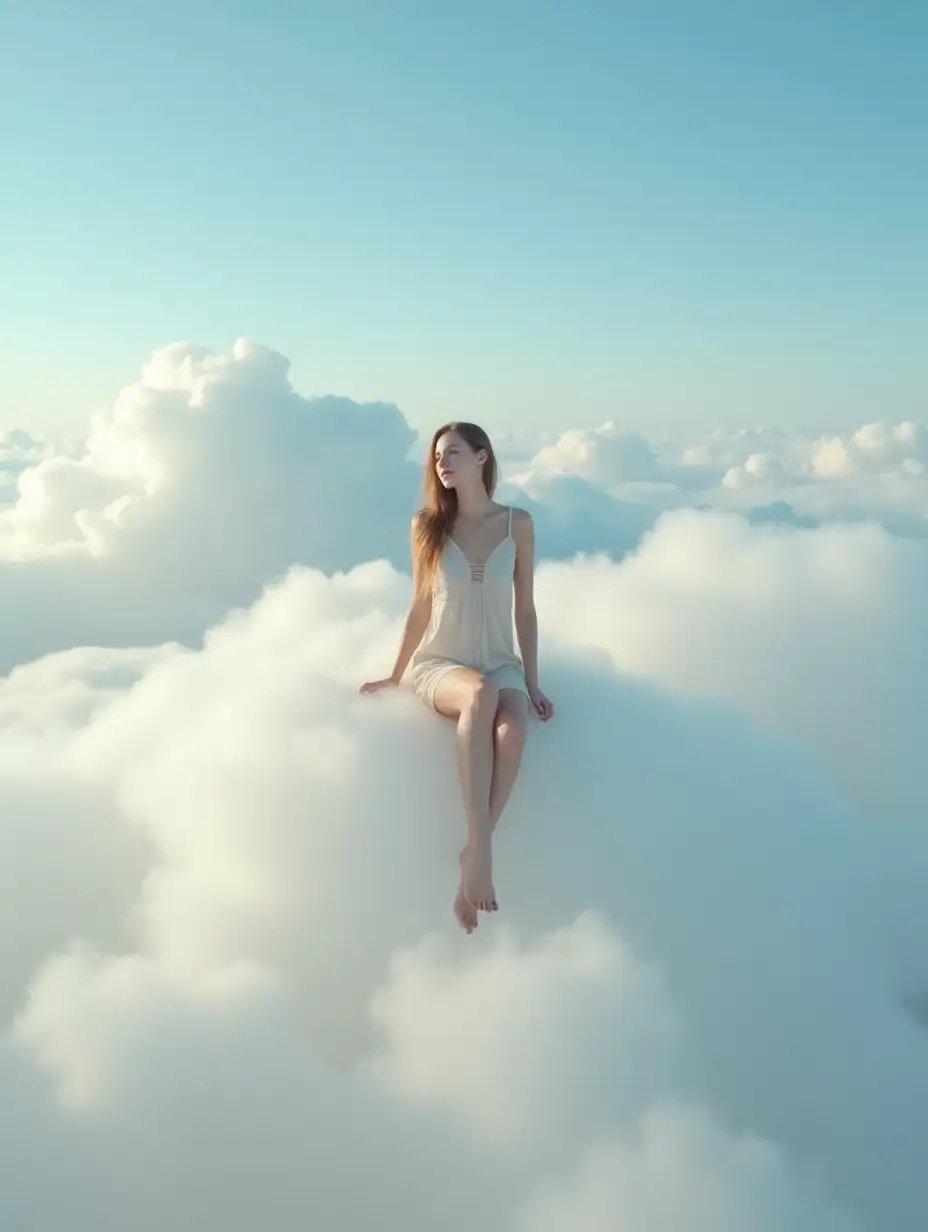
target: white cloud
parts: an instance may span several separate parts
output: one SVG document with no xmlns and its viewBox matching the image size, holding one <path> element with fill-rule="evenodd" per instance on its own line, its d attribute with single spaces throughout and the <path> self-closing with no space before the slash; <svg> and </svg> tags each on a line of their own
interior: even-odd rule
<svg viewBox="0 0 928 1232">
<path fill-rule="evenodd" d="M 399 630 L 406 585 L 386 566 L 370 564 L 339 578 L 298 570 L 209 634 L 204 650 L 133 657 L 77 654 L 34 665 L 34 688 L 7 685 L 3 714 L 20 747 L 0 786 L 9 851 L 22 883 L 19 912 L 46 920 L 27 969 L 6 987 L 26 1123 L 39 1128 L 47 1188 L 67 1195 L 74 1142 L 94 1184 L 118 1162 L 146 1195 L 166 1182 L 141 1170 L 157 1142 L 172 1142 L 169 1208 L 195 1227 L 221 1174 L 272 1176 L 280 1227 L 313 1210 L 346 1228 L 362 1227 L 369 1196 L 416 1228 L 448 1202 L 450 1228 L 474 1218 L 469 1186 L 478 1188 L 489 1228 L 546 1218 L 545 1181 L 579 1169 L 578 1213 L 595 1229 L 599 1199 L 580 1163 L 601 1139 L 613 1144 L 615 1176 L 642 1173 L 629 1213 L 669 1158 L 685 1161 L 722 1135 L 705 1210 L 735 1210 L 777 1231 L 835 1207 L 867 1221 L 887 1209 L 902 1230 L 925 1218 L 919 1169 L 890 1145 L 875 1151 L 869 1125 L 891 1121 L 913 1142 L 928 1128 L 926 1041 L 903 1006 L 901 975 L 883 953 L 904 910 L 925 936 L 924 896 L 898 872 L 901 852 L 875 828 L 855 820 L 798 750 L 751 731 L 738 716 L 639 687 L 571 654 L 571 638 L 551 650 L 547 685 L 560 703 L 557 727 L 533 729 L 523 777 L 499 838 L 501 917 L 464 940 L 449 915 L 455 854 L 461 835 L 450 731 L 408 697 L 358 698 L 355 682 L 389 655 Z M 88 850 L 83 864 L 54 842 L 40 844 L 26 866 L 17 856 L 43 808 L 62 807 L 61 781 L 82 787 L 66 816 Z M 652 1165 L 634 1145 L 659 1108 L 697 1108 L 708 1129 L 689 1130 Z M 69 873 L 90 887 L 50 913 L 37 887 L 61 887 Z M 752 1172 L 738 1142 L 745 1131 L 768 1143 L 772 1161 Z M 3 1198 L 10 1215 L 39 1200 L 22 1178 Z M 583 565 L 545 565 L 564 591 L 582 576 Z M 255 1207 L 221 1207 L 228 1228 L 245 1227 Z M 111 1216 L 147 1226 L 140 1196 Z M 348 1115 L 364 1118 L 347 1172 Z M 27 1079 L 31 1073 L 51 1084 L 54 1113 Z M 97 871 L 91 855 L 107 846 L 124 854 Z M 9 808 L 11 791 L 32 789 L 30 808 Z M 318 1145 L 308 1159 L 294 1150 L 293 1134 Z M 378 1149 L 382 1139 L 406 1144 L 405 1159 Z M 95 1228 L 108 1229 L 101 1198 L 93 1207 Z M 890 887 L 897 907 L 887 914 L 878 896 Z M 207 1135 L 218 1116 L 225 1128 L 218 1143 Z M 807 1196 L 813 1175 L 824 1196 Z"/>
<path fill-rule="evenodd" d="M 782 485 L 788 478 L 786 470 L 780 460 L 763 453 L 751 453 L 743 464 L 728 468 L 722 480 L 723 487 L 735 489 L 766 485 Z"/>
<path fill-rule="evenodd" d="M 408 515 L 417 498 L 423 444 L 393 404 L 361 404 L 333 396 L 304 398 L 290 384 L 286 357 L 243 338 L 225 356 L 188 342 L 157 349 L 107 410 L 94 414 L 84 442 L 37 441 L 22 432 L 8 433 L 0 449 L 0 601 L 8 618 L 0 638 L 0 667 L 79 644 L 131 646 L 173 640 L 194 643 L 230 606 L 250 602 L 264 583 L 298 561 L 332 571 L 382 557 L 406 567 Z M 854 464 L 830 469 L 815 462 L 829 444 L 770 428 L 725 430 L 651 441 L 610 421 L 596 428 L 574 429 L 547 440 L 500 436 L 504 496 L 532 508 L 544 553 L 556 559 L 591 550 L 622 558 L 666 509 L 720 507 L 754 518 L 813 522 L 877 520 L 897 535 L 923 537 L 928 531 L 928 480 L 923 429 L 913 424 L 868 424 L 838 444 Z"/>
<path fill-rule="evenodd" d="M 78 643 L 130 645 L 175 639 L 192 642 L 232 604 L 250 602 L 263 583 L 299 560 L 332 570 L 382 556 L 398 558 L 407 551 L 409 518 L 417 494 L 418 468 L 405 459 L 414 436 L 396 407 L 383 404 L 360 405 L 337 396 L 305 400 L 289 384 L 285 357 L 241 339 L 228 358 L 182 342 L 155 352 L 138 381 L 122 390 L 111 410 L 95 416 L 82 454 L 48 457 L 19 475 L 19 500 L 0 515 L 0 601 L 10 616 L 0 642 L 0 665 L 5 666 Z"/>
<path fill-rule="evenodd" d="M 732 515 L 679 511 L 666 515 L 636 553 L 617 568 L 594 557 L 574 570 L 569 588 L 555 572 L 542 572 L 537 585 L 551 612 L 548 624 L 561 635 L 606 650 L 617 667 L 690 694 L 719 698 L 797 738 L 823 758 L 858 805 L 884 814 L 917 817 L 928 809 L 928 784 L 919 750 L 928 724 L 928 633 L 922 615 L 928 604 L 928 544 L 896 538 L 876 526 L 835 526 L 809 530 L 774 525 L 754 527 Z"/>
<path fill-rule="evenodd" d="M 17 481 L 20 474 L 29 467 L 40 461 L 50 450 L 49 444 L 36 438 L 19 428 L 5 432 L 0 432 L 0 507 L 15 501 L 17 497 Z"/>
<path fill-rule="evenodd" d="M 923 476 L 928 458 L 928 432 L 922 427 L 909 421 L 893 425 L 878 421 L 861 426 L 848 438 L 836 437 L 818 439 L 812 446 L 809 464 L 812 471 L 823 478 L 841 478 L 866 471 L 883 473 L 896 470 L 906 475 Z"/>
<path fill-rule="evenodd" d="M 531 511 L 536 528 L 536 541 L 548 559 L 568 558 L 579 551 L 602 552 L 613 558 L 619 558 L 634 548 L 662 511 L 661 506 L 647 497 L 627 500 L 618 499 L 579 476 L 564 474 L 546 476 L 524 473 L 500 487 L 499 498 Z"/>
<path fill-rule="evenodd" d="M 405 1226 L 424 1232 L 439 1225 L 465 1232 L 475 1211 L 485 1219 L 492 1213 L 478 1186 L 483 1172 L 452 1135 L 436 1136 L 428 1123 L 398 1109 L 348 1077 L 324 1069 L 308 1054 L 287 1003 L 287 991 L 275 974 L 245 967 L 200 975 L 187 983 L 138 957 L 110 958 L 77 949 L 47 966 L 1 1063 L 29 1057 L 55 1080 L 55 1103 L 38 1099 L 36 1087 L 14 1071 L 13 1099 L 0 1113 L 0 1141 L 19 1166 L 6 1175 L 0 1206 L 5 1226 L 157 1232 L 167 1226 L 185 1231 L 217 1225 L 235 1232 L 266 1222 L 284 1230 L 316 1225 L 362 1230 L 390 1211 L 403 1211 Z"/>
<path fill-rule="evenodd" d="M 658 972 L 645 966 L 599 916 L 582 914 L 571 924 L 530 943 L 503 931 L 496 948 L 462 963 L 455 946 L 430 938 L 395 960 L 390 983 L 376 995 L 371 1008 L 389 1043 L 389 1050 L 377 1059 L 374 1070 L 389 1088 L 443 1110 L 448 1117 L 465 1122 L 475 1137 L 511 1146 L 565 1150 L 592 1125 L 621 1123 L 636 1116 L 660 1088 L 673 1090 L 673 1074 L 681 1081 L 679 1026 L 672 1002 Z"/>
<path fill-rule="evenodd" d="M 928 532 L 928 456 L 925 429 L 913 423 L 865 425 L 846 437 L 824 440 L 767 427 L 732 430 L 720 429 L 678 437 L 656 435 L 652 442 L 609 421 L 595 429 L 571 429 L 549 443 L 518 467 L 516 478 L 524 487 L 554 477 L 571 477 L 595 486 L 615 499 L 619 507 L 631 505 L 653 523 L 662 511 L 680 507 L 717 508 L 754 516 L 757 510 L 789 507 L 793 518 L 806 523 L 878 521 L 894 534 L 923 538 Z M 601 550 L 601 545 L 577 537 L 575 550 Z"/>
<path fill-rule="evenodd" d="M 228 359 L 189 345 L 162 349 L 92 430 L 85 449 L 42 456 L 4 517 L 5 660 L 21 664 L 0 682 L 0 1153 L 15 1162 L 0 1191 L 0 1225 L 99 1231 L 324 1227 L 603 1232 L 647 1225 L 656 1231 L 922 1232 L 928 1213 L 919 1146 L 928 1137 L 927 789 L 919 747 L 926 724 L 925 545 L 873 525 L 796 529 L 807 507 L 787 503 L 773 482 L 753 516 L 662 507 L 708 495 L 674 473 L 712 470 L 713 500 L 757 501 L 758 488 L 724 489 L 723 474 L 761 453 L 791 469 L 804 448 L 766 432 L 654 447 L 654 473 L 612 484 L 604 462 L 632 474 L 636 446 L 600 434 L 600 477 L 559 466 L 506 477 L 536 514 L 542 558 L 593 548 L 604 554 L 539 563 L 543 683 L 559 707 L 554 724 L 532 726 L 522 775 L 498 836 L 499 914 L 466 939 L 450 915 L 462 823 L 450 728 L 404 693 L 360 698 L 355 687 L 393 657 L 409 582 L 383 557 L 403 560 L 418 471 L 407 460 L 412 437 L 396 408 L 300 398 L 288 385 L 284 358 L 244 343 Z M 882 473 L 828 481 L 805 474 L 803 491 L 886 479 Z"/>
<path fill-rule="evenodd" d="M 77 644 L 129 646 L 174 640 L 192 643 L 232 605 L 250 602 L 264 583 L 298 561 L 332 571 L 382 557 L 404 567 L 408 556 L 408 519 L 419 493 L 421 445 L 397 408 L 389 404 L 363 404 L 339 397 L 302 398 L 290 384 L 285 356 L 242 339 L 226 357 L 186 342 L 156 350 L 136 381 L 122 390 L 109 410 L 95 414 L 84 445 L 27 447 L 18 437 L 15 499 L 0 505 L 0 599 L 9 617 L 0 636 L 0 668 Z M 565 557 L 579 550 L 603 550 L 618 556 L 632 548 L 661 508 L 652 501 L 620 501 L 579 475 L 534 475 L 518 468 L 519 445 L 503 440 L 503 493 L 532 507 L 547 555 Z"/>
<path fill-rule="evenodd" d="M 587 1150 L 576 1177 L 567 1182 L 546 1184 L 517 1221 L 517 1232 L 557 1232 L 570 1227 L 589 1232 L 619 1232 L 632 1228 L 647 1228 L 651 1232 L 771 1232 L 788 1227 L 798 1232 L 861 1232 L 863 1224 L 821 1197 L 812 1184 L 794 1175 L 767 1143 L 726 1134 L 698 1110 L 657 1108 L 647 1116 L 638 1140 L 597 1142 Z"/>
<path fill-rule="evenodd" d="M 543 446 L 531 461 L 530 468 L 536 472 L 552 474 L 573 474 L 606 485 L 627 480 L 648 480 L 655 476 L 657 459 L 648 441 L 638 433 L 620 429 L 614 422 L 609 422 L 596 429 L 571 429 L 565 432 L 554 442 Z"/>
</svg>

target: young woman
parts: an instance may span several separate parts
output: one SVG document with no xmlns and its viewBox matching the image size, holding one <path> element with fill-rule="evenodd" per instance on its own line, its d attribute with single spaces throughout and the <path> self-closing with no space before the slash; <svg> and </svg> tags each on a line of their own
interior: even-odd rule
<svg viewBox="0 0 928 1232">
<path fill-rule="evenodd" d="M 462 928 L 469 933 L 477 927 L 478 913 L 498 910 L 492 875 L 492 835 L 514 784 L 522 757 L 527 716 L 531 707 L 544 722 L 553 717 L 553 705 L 538 687 L 537 622 L 533 593 L 534 529 L 530 514 L 493 501 L 498 466 L 488 435 L 474 423 L 456 422 L 442 426 L 434 434 L 424 468 L 424 505 L 412 519 L 413 598 L 393 671 L 388 678 L 363 684 L 360 692 L 370 693 L 400 684 L 409 668 L 409 683 L 422 700 L 440 714 L 457 722 L 457 763 L 467 821 L 467 843 L 460 854 L 461 882 L 453 909 Z M 521 656 L 513 646 L 513 611 Z"/>
</svg>

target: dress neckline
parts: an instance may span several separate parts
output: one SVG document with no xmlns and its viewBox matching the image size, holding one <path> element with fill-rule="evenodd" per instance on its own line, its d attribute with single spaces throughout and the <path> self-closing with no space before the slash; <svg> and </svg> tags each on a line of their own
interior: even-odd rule
<svg viewBox="0 0 928 1232">
<path fill-rule="evenodd" d="M 479 570 L 485 570 L 490 561 L 498 550 L 512 537 L 508 534 L 492 549 L 485 562 L 479 563 L 472 562 L 467 556 L 462 547 L 449 535 L 448 540 L 457 550 L 472 572 Z"/>
<path fill-rule="evenodd" d="M 483 572 L 495 554 L 512 536 L 512 507 L 508 507 L 508 526 L 506 535 L 497 543 L 482 563 L 476 563 L 471 561 L 461 546 L 449 532 L 447 539 L 457 550 L 466 563 L 473 574 L 478 571 Z"/>
</svg>

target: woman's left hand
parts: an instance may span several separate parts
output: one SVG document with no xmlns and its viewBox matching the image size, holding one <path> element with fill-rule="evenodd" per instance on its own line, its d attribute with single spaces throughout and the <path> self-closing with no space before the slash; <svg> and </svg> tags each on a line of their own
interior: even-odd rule
<svg viewBox="0 0 928 1232">
<path fill-rule="evenodd" d="M 529 686 L 529 697 L 532 705 L 536 712 L 543 722 L 546 722 L 553 717 L 554 711 L 553 703 L 545 696 L 537 686 Z"/>
</svg>

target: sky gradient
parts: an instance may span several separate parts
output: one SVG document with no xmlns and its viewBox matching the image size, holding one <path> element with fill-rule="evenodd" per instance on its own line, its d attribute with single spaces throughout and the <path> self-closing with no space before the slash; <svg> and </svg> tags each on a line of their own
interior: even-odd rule
<svg viewBox="0 0 928 1232">
<path fill-rule="evenodd" d="M 924 419 L 928 322 L 927 15 L 917 3 L 590 3 L 585 6 L 512 0 L 458 6 L 347 0 L 332 4 L 164 3 L 138 10 L 92 0 L 79 7 L 36 0 L 7 12 L 0 23 L 0 138 L 4 152 L 0 260 L 0 429 L 82 426 L 93 406 L 110 402 L 155 347 L 184 338 L 225 350 L 243 333 L 286 353 L 299 391 L 396 401 L 417 428 L 452 414 L 515 430 L 617 421 L 648 430 L 729 423 L 835 430 L 873 419 Z"/>
</svg>

